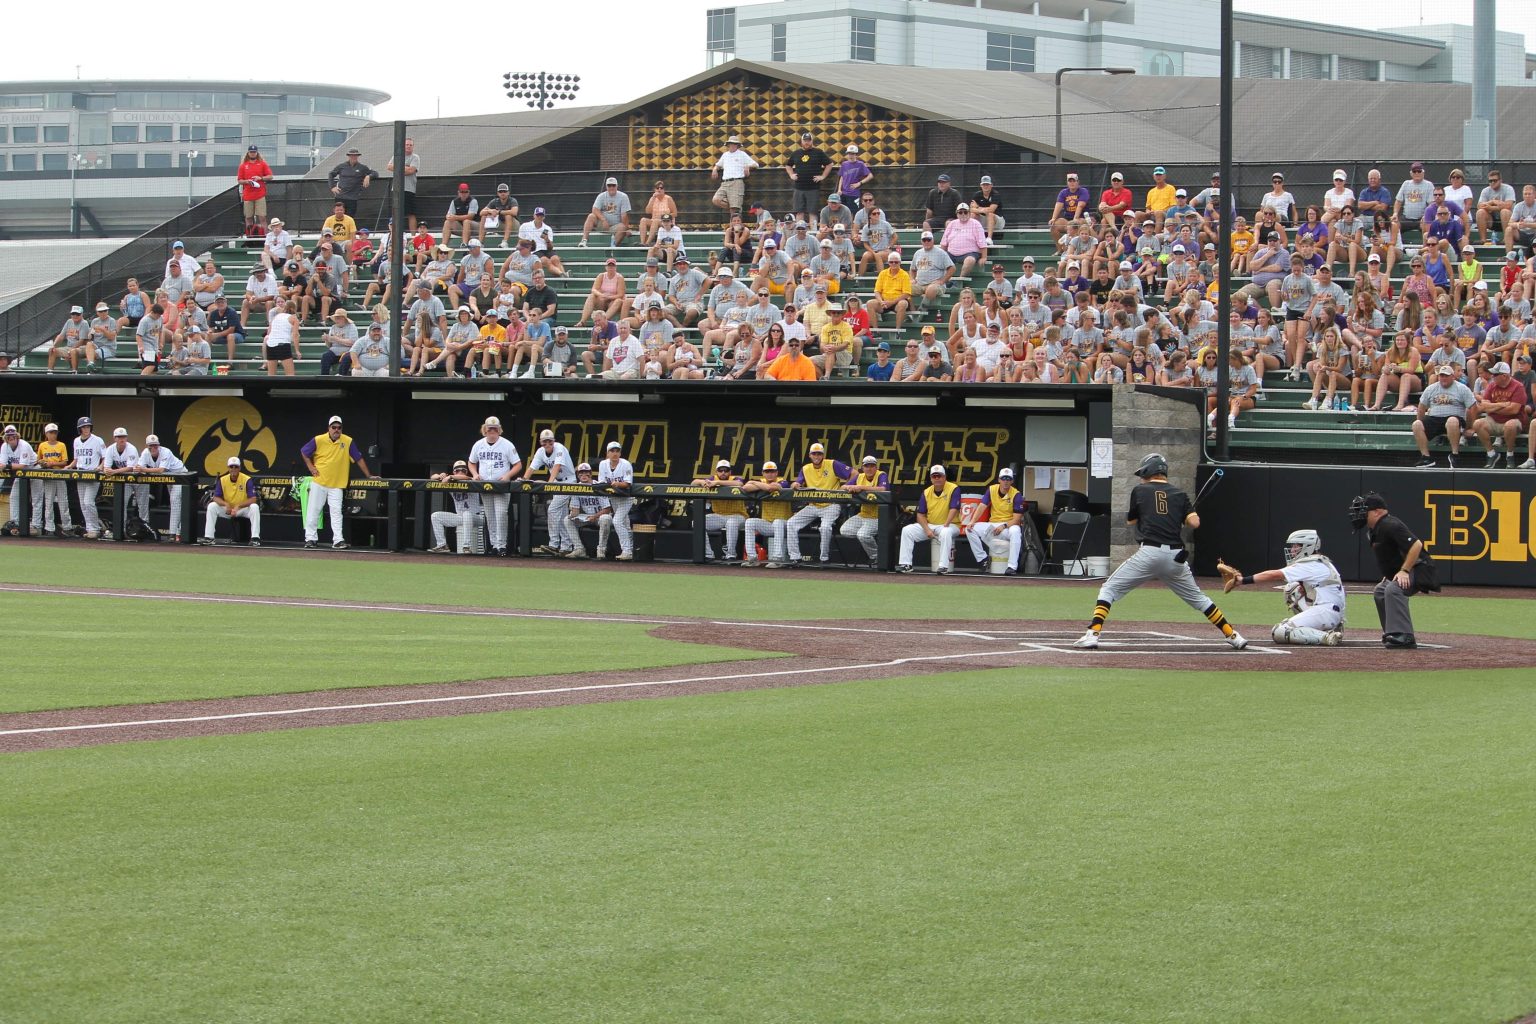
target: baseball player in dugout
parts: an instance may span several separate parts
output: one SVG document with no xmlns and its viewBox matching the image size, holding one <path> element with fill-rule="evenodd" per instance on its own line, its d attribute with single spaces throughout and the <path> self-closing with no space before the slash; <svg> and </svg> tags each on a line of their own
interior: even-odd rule
<svg viewBox="0 0 1536 1024">
<path fill-rule="evenodd" d="M 746 501 L 739 499 L 711 499 L 709 512 L 705 516 L 706 541 L 705 554 L 707 562 L 715 560 L 714 551 L 708 539 L 710 534 L 721 533 L 723 538 L 722 560 L 729 562 L 736 559 L 737 544 L 746 523 Z M 745 481 L 733 471 L 730 461 L 721 458 L 716 464 L 713 476 L 693 479 L 692 485 L 701 487 L 740 486 Z"/>
<path fill-rule="evenodd" d="M 1184 525 L 1197 530 L 1201 521 L 1188 494 L 1168 482 L 1168 460 L 1157 452 L 1145 456 L 1134 474 L 1142 480 L 1132 490 L 1126 520 L 1133 525 L 1140 546 L 1102 585 L 1088 630 L 1073 646 L 1089 650 L 1099 646 L 1101 632 L 1113 603 L 1149 580 L 1159 580 L 1220 630 L 1229 646 L 1242 651 L 1248 643 L 1229 623 L 1217 605 L 1204 594 L 1194 580 L 1182 534 Z"/>
<path fill-rule="evenodd" d="M 787 493 L 788 488 L 780 477 L 776 463 L 765 460 L 759 477 L 745 482 L 743 491 L 758 498 L 758 515 L 747 519 L 743 566 L 749 567 L 780 567 L 785 557 L 785 530 L 791 515 L 790 501 L 777 496 Z M 767 539 L 765 557 L 759 558 L 757 540 L 758 535 L 765 535 Z"/>
<path fill-rule="evenodd" d="M 879 551 L 877 539 L 879 508 L 878 504 L 866 503 L 859 506 L 858 511 L 845 519 L 840 529 L 841 536 L 856 538 L 863 548 L 872 568 L 876 567 Z M 843 485 L 844 489 L 854 493 L 890 491 L 889 475 L 881 469 L 877 457 L 873 455 L 867 455 L 863 458 L 860 471 L 848 482 Z"/>
<path fill-rule="evenodd" d="M 796 566 L 800 564 L 799 530 L 813 523 L 818 523 L 820 542 L 819 561 L 824 565 L 830 562 L 833 531 L 842 509 L 838 503 L 810 501 L 793 514 L 786 527 L 787 565 Z M 809 461 L 803 465 L 800 475 L 790 487 L 794 490 L 809 489 L 823 491 L 839 490 L 853 475 L 851 467 L 839 461 L 828 459 L 824 445 L 818 442 L 811 445 L 809 451 Z"/>
<path fill-rule="evenodd" d="M 938 545 L 939 554 L 937 571 L 940 575 L 948 573 L 953 563 L 953 544 L 959 532 L 960 510 L 960 493 L 957 485 L 949 480 L 943 466 L 935 465 L 930 468 L 930 486 L 921 493 L 916 510 L 916 521 L 904 527 L 900 533 L 899 572 L 908 573 L 913 571 L 913 554 L 916 543 L 925 541 Z"/>
<path fill-rule="evenodd" d="M 1383 497 L 1373 491 L 1352 500 L 1349 510 L 1350 521 L 1355 530 L 1364 528 L 1382 575 L 1373 595 L 1383 633 L 1382 642 L 1387 649 L 1413 649 L 1417 646 L 1409 605 L 1409 597 L 1416 592 L 1432 592 L 1440 590 L 1432 563 L 1424 549 L 1424 542 L 1417 538 L 1403 521 L 1391 514 Z"/>
<path fill-rule="evenodd" d="M 1285 567 L 1247 575 L 1218 559 L 1218 569 L 1224 581 L 1224 592 L 1229 592 L 1239 585 L 1284 583 L 1285 602 L 1293 614 L 1273 627 L 1272 636 L 1275 643 L 1308 646 L 1338 646 L 1342 639 L 1341 630 L 1345 620 L 1345 593 L 1342 579 L 1330 559 L 1321 553 L 1321 540 L 1317 530 L 1301 529 L 1291 532 L 1284 544 Z"/>
<path fill-rule="evenodd" d="M 328 508 L 334 549 L 341 550 L 350 546 L 343 537 L 343 500 L 352 465 L 356 464 L 365 478 L 373 478 L 362 453 L 352 438 L 343 432 L 343 422 L 341 416 L 334 415 L 329 418 L 326 432 L 315 436 L 301 448 L 301 454 L 310 473 L 304 524 L 304 548 L 315 549 L 318 545 L 321 508 Z"/>
</svg>

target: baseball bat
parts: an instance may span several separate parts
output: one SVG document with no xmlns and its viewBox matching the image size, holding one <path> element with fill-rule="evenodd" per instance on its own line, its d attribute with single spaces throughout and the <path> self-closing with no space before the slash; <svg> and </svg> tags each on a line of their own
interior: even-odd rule
<svg viewBox="0 0 1536 1024">
<path fill-rule="evenodd" d="M 1213 488 L 1216 484 L 1224 478 L 1224 469 L 1220 468 L 1216 468 L 1206 482 L 1199 490 L 1194 499 L 1194 504 L 1197 505 Z"/>
</svg>

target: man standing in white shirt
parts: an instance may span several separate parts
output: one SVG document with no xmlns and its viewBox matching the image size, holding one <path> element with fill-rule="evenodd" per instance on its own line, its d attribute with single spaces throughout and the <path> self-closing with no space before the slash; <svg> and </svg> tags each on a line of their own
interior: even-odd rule
<svg viewBox="0 0 1536 1024">
<path fill-rule="evenodd" d="M 635 499 L 629 496 L 633 486 L 634 472 L 631 463 L 622 457 L 622 447 L 618 441 L 612 441 L 606 447 L 606 458 L 599 466 L 598 483 L 612 487 L 610 502 L 613 512 L 613 525 L 619 537 L 621 551 L 616 561 L 633 561 L 633 535 L 629 519 Z M 606 558 L 606 550 L 600 547 L 597 553 L 597 559 Z"/>
<path fill-rule="evenodd" d="M 149 434 L 145 440 L 145 446 L 138 457 L 138 470 L 142 472 L 157 472 L 169 474 L 179 474 L 188 472 L 186 466 L 175 454 L 161 444 L 157 435 Z M 173 484 L 168 487 L 170 498 L 170 531 L 178 542 L 181 538 L 182 522 L 182 486 Z M 129 490 L 129 499 L 137 508 L 141 519 L 148 524 L 150 520 L 151 492 L 149 484 L 132 484 Z"/>
<path fill-rule="evenodd" d="M 18 430 L 14 425 L 6 425 L 0 442 L 0 471 L 11 471 L 35 466 L 37 462 L 36 453 L 30 443 L 20 438 Z M 33 535 L 41 533 L 43 525 L 43 481 L 33 479 L 30 483 L 30 528 Z M 15 498 L 15 480 L 10 480 L 10 512 L 7 518 L 9 522 L 17 523 L 23 510 L 17 508 Z"/>
<path fill-rule="evenodd" d="M 544 429 L 539 435 L 537 448 L 532 458 L 525 478 L 531 482 L 533 474 L 547 470 L 550 483 L 567 484 L 576 482 L 575 465 L 566 446 L 558 442 L 552 430 Z M 578 544 L 577 539 L 570 536 L 567 529 L 570 516 L 571 495 L 558 493 L 550 498 L 546 511 L 548 542 L 536 550 L 544 553 L 559 556 L 568 555 Z"/>
<path fill-rule="evenodd" d="M 745 205 L 745 183 L 752 170 L 760 165 L 741 148 L 741 139 L 733 134 L 727 139 L 726 150 L 711 169 L 711 180 L 719 179 L 721 183 L 711 199 L 714 206 L 734 213 L 742 212 Z"/>
<path fill-rule="evenodd" d="M 63 468 L 95 473 L 102 469 L 105 459 L 105 446 L 100 437 L 94 435 L 92 419 L 83 415 L 77 421 L 78 436 L 73 442 L 73 460 Z M 86 539 L 98 539 L 103 531 L 96 504 L 100 489 L 100 481 L 94 480 L 81 480 L 76 483 L 76 491 L 84 522 Z"/>
<path fill-rule="evenodd" d="M 472 479 L 494 482 L 511 482 L 522 472 L 523 463 L 514 446 L 502 436 L 502 427 L 498 417 L 492 416 L 486 419 L 481 429 L 482 438 L 472 446 L 468 461 Z M 507 557 L 509 509 L 511 494 L 503 492 L 482 495 L 492 552 L 499 557 Z"/>
</svg>

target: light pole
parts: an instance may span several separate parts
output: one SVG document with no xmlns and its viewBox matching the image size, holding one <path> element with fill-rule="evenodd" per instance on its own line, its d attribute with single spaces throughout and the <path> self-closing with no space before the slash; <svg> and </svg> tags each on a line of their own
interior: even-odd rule
<svg viewBox="0 0 1536 1024">
<path fill-rule="evenodd" d="M 1066 67 L 1057 70 L 1055 74 L 1055 163 L 1063 163 L 1062 118 L 1062 79 L 1066 73 L 1091 72 L 1112 75 L 1132 75 L 1136 73 L 1135 68 L 1115 67 Z"/>
<path fill-rule="evenodd" d="M 193 186 L 193 173 L 195 162 L 200 155 L 199 151 L 194 149 L 186 153 L 187 175 L 187 205 L 189 209 L 194 205 Z"/>
<path fill-rule="evenodd" d="M 573 100 L 580 88 L 580 76 L 571 74 L 557 74 L 540 71 L 529 73 L 504 73 L 503 78 L 507 98 L 526 99 L 528 107 L 540 110 L 550 109 L 556 102 Z"/>
<path fill-rule="evenodd" d="M 70 238 L 78 238 L 80 234 L 80 210 L 77 197 L 77 173 L 79 168 L 100 168 L 104 163 L 104 158 L 97 156 L 93 158 L 77 152 L 69 155 L 71 193 L 70 202 Z"/>
</svg>

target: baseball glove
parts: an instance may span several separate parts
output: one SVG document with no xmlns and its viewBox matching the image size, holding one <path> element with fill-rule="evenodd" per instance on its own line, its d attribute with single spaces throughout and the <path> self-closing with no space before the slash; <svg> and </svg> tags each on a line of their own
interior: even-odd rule
<svg viewBox="0 0 1536 1024">
<path fill-rule="evenodd" d="M 1223 580 L 1223 592 L 1227 594 L 1241 584 L 1243 575 L 1240 570 L 1230 566 L 1218 559 L 1217 568 Z"/>
<path fill-rule="evenodd" d="M 1284 589 L 1284 596 L 1287 607 L 1294 614 L 1303 610 L 1302 599 L 1305 592 L 1301 583 L 1293 582 L 1286 585 Z"/>
</svg>

